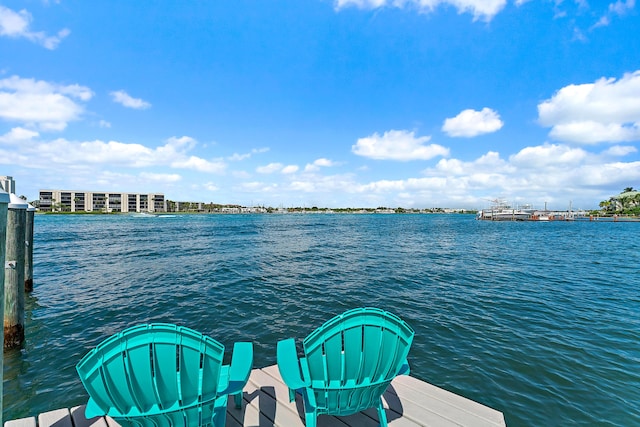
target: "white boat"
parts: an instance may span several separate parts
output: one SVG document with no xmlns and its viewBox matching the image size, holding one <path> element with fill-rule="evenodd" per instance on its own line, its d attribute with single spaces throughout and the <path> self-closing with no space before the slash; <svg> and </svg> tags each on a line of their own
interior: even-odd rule
<svg viewBox="0 0 640 427">
<path fill-rule="evenodd" d="M 524 205 L 521 207 L 516 208 L 511 206 L 505 201 L 500 199 L 492 200 L 493 204 L 489 209 L 484 209 L 479 211 L 476 218 L 480 220 L 505 221 L 521 221 L 530 220 L 536 211 L 535 209 L 528 205 Z"/>
<path fill-rule="evenodd" d="M 546 203 L 544 210 L 535 209 L 530 205 L 522 205 L 518 207 L 512 207 L 503 200 L 497 199 L 492 201 L 491 208 L 480 210 L 475 218 L 479 220 L 500 221 L 539 221 L 543 222 L 554 221 L 573 221 L 577 218 L 583 219 L 588 218 L 588 214 L 584 210 L 574 211 L 570 208 L 566 211 L 551 211 L 546 209 Z"/>
<path fill-rule="evenodd" d="M 157 217 L 158 215 L 153 213 L 147 212 L 136 212 L 138 213 L 133 213 L 132 216 L 140 218 L 144 218 Z"/>
</svg>

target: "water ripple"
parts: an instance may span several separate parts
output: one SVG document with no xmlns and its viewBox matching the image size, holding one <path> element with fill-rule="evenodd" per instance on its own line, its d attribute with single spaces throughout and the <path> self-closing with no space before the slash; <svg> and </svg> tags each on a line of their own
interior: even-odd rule
<svg viewBox="0 0 640 427">
<path fill-rule="evenodd" d="M 27 298 L 27 342 L 22 350 L 5 353 L 5 420 L 84 403 L 87 397 L 75 373 L 75 364 L 92 346 L 129 325 L 146 322 L 169 322 L 186 325 L 214 337 L 230 349 L 234 341 L 247 340 L 254 342 L 256 367 L 275 363 L 275 342 L 286 337 L 303 338 L 330 317 L 354 306 L 377 306 L 399 314 L 417 331 L 409 359 L 415 376 L 504 412 L 508 426 L 599 425 L 640 425 L 640 262 L 640 240 L 636 224 L 592 223 L 497 223 L 473 221 L 472 217 L 453 215 L 262 215 L 213 216 L 199 215 L 142 219 L 125 216 L 36 216 L 34 255 L 35 292 Z"/>
</svg>

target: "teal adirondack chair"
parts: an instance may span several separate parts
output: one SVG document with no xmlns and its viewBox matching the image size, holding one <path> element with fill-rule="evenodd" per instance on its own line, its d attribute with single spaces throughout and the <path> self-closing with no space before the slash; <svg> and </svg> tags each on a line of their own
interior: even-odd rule
<svg viewBox="0 0 640 427">
<path fill-rule="evenodd" d="M 225 425 L 227 401 L 228 395 L 234 395 L 236 407 L 241 408 L 243 388 L 247 382 L 253 364 L 253 345 L 248 342 L 235 343 L 231 364 L 223 365 L 224 346 L 215 340 L 191 329 L 170 324 L 157 323 L 131 327 L 105 340 L 83 357 L 76 367 L 81 380 L 90 397 L 85 412 L 87 418 L 108 415 L 123 426 L 213 426 L 220 427 Z"/>
<path fill-rule="evenodd" d="M 306 427 L 315 427 L 318 415 L 325 414 L 341 416 L 353 414 L 373 407 L 377 408 L 380 426 L 387 426 L 387 420 L 381 397 L 395 376 L 409 373 L 407 357 L 414 334 L 412 328 L 395 315 L 376 308 L 358 308 L 346 312 L 333 318 L 314 331 L 303 341 L 304 357 L 298 358 L 294 339 L 279 341 L 277 348 L 277 363 L 282 378 L 289 388 L 290 401 L 295 400 L 295 392 L 301 393 L 304 402 Z"/>
</svg>

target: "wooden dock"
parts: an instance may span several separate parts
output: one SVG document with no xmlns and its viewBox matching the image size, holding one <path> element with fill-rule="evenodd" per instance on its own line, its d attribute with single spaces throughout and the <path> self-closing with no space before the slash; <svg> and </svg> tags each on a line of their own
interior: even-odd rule
<svg viewBox="0 0 640 427">
<path fill-rule="evenodd" d="M 388 423 L 392 427 L 441 426 L 468 426 L 489 427 L 506 426 L 503 413 L 409 376 L 398 376 L 391 384 L 383 396 L 387 410 Z M 296 402 L 289 402 L 287 386 L 281 380 L 277 366 L 273 365 L 262 369 L 254 369 L 244 390 L 244 400 L 242 409 L 236 409 L 230 398 L 227 413 L 226 427 L 254 426 L 259 427 L 304 427 L 304 415 L 303 404 L 298 394 Z M 120 426 L 109 417 L 87 420 L 84 416 L 84 406 L 68 409 L 61 409 L 41 414 L 37 418 L 33 417 L 5 422 L 4 427 L 116 427 Z M 378 425 L 375 408 L 346 417 L 318 416 L 318 427 L 340 426 L 365 427 L 374 427 Z"/>
</svg>

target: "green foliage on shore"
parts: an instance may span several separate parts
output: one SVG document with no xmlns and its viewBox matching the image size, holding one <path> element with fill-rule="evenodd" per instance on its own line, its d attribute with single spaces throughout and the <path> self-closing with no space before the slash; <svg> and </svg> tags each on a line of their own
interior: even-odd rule
<svg viewBox="0 0 640 427">
<path fill-rule="evenodd" d="M 640 215 L 640 191 L 636 190 L 632 187 L 627 187 L 622 190 L 620 194 L 611 197 L 607 200 L 601 201 L 599 204 L 602 213 L 611 214 Z"/>
</svg>

